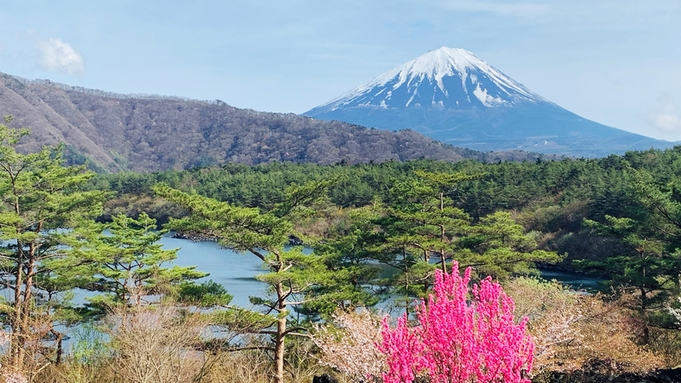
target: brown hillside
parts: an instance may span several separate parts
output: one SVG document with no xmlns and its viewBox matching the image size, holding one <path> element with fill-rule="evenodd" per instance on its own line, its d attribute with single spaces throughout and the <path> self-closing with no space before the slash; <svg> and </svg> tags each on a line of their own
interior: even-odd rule
<svg viewBox="0 0 681 383">
<path fill-rule="evenodd" d="M 268 113 L 234 108 L 221 101 L 209 102 L 168 97 L 130 96 L 72 87 L 44 80 L 30 81 L 7 75 L 0 75 L 0 114 L 15 116 L 14 126 L 28 127 L 33 131 L 30 137 L 23 145 L 22 150 L 31 151 L 43 145 L 63 142 L 108 170 L 154 171 L 220 164 L 227 162 L 254 164 L 271 161 L 309 162 L 332 165 L 343 160 L 350 163 L 427 158 L 449 161 L 458 161 L 465 157 L 483 160 L 508 159 L 531 159 L 535 157 L 522 152 L 486 154 L 441 144 L 412 131 L 388 132 L 334 121 L 328 122 L 292 114 Z"/>
</svg>

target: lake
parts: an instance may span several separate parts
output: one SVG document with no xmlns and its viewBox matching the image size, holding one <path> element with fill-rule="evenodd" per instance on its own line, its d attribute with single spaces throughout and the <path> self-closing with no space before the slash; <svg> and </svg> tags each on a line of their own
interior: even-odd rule
<svg viewBox="0 0 681 383">
<path fill-rule="evenodd" d="M 267 285 L 254 279 L 255 275 L 266 272 L 260 259 L 249 253 L 239 253 L 220 247 L 215 241 L 196 241 L 174 238 L 168 234 L 161 239 L 164 249 L 180 248 L 177 260 L 173 263 L 182 266 L 197 266 L 197 270 L 210 273 L 204 280 L 210 279 L 223 285 L 234 298 L 232 304 L 247 308 L 252 308 L 248 296 L 264 296 L 267 292 Z M 594 278 L 581 274 L 552 270 L 541 270 L 541 277 L 550 280 L 554 279 L 567 285 L 576 290 L 592 290 L 598 287 L 599 279 Z"/>
<path fill-rule="evenodd" d="M 178 257 L 172 264 L 183 266 L 196 266 L 197 270 L 210 273 L 210 275 L 199 281 L 212 280 L 223 285 L 233 297 L 232 304 L 245 308 L 253 308 L 248 296 L 264 296 L 267 292 L 267 285 L 254 279 L 255 275 L 267 272 L 260 259 L 250 253 L 240 253 L 220 247 L 215 241 L 194 241 L 186 239 L 173 238 L 171 234 L 167 234 L 160 241 L 164 249 L 172 249 L 179 248 Z M 596 287 L 598 280 L 583 275 L 559 271 L 542 271 L 542 276 L 547 279 L 555 279 L 566 284 L 575 289 L 590 289 Z M 75 300 L 77 304 L 85 303 L 85 298 L 95 294 L 83 291 L 79 291 Z M 64 344 L 65 349 L 70 349 L 75 339 L 67 339 Z M 67 329 L 59 328 L 60 332 Z"/>
<path fill-rule="evenodd" d="M 600 283 L 603 279 L 592 277 L 588 275 L 566 271 L 556 270 L 540 270 L 541 277 L 548 280 L 552 280 L 554 279 L 568 286 L 572 289 L 580 291 L 590 291 L 592 292 L 600 287 Z"/>
<path fill-rule="evenodd" d="M 231 303 L 248 309 L 252 306 L 249 300 L 249 296 L 263 296 L 267 291 L 267 285 L 254 279 L 255 275 L 267 272 L 259 258 L 249 253 L 240 253 L 220 247 L 215 241 L 194 241 L 186 239 L 173 238 L 169 233 L 160 240 L 164 249 L 172 249 L 179 248 L 178 258 L 172 263 L 181 266 L 196 266 L 197 271 L 208 272 L 210 276 L 198 281 L 211 280 L 223 285 L 234 298 Z"/>
</svg>

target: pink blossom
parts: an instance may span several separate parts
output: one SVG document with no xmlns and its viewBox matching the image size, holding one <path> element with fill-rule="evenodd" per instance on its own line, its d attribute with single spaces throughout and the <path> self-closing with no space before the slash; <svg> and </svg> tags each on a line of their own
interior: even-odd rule
<svg viewBox="0 0 681 383">
<path fill-rule="evenodd" d="M 378 348 L 387 356 L 388 372 L 383 375 L 384 383 L 411 383 L 420 374 L 427 375 L 432 383 L 486 382 L 530 383 L 526 375 L 532 368 L 534 343 L 526 331 L 527 318 L 516 324 L 513 316 L 514 302 L 503 290 L 499 284 L 487 278 L 472 287 L 472 302 L 467 302 L 471 270 L 467 269 L 462 277 L 458 272 L 458 263 L 453 263 L 451 274 L 436 272 L 433 291 L 426 301 L 422 301 L 417 313 L 419 326 L 408 328 L 406 315 L 400 318 L 395 328 L 390 328 L 387 319 L 383 320 L 382 341 Z"/>
</svg>

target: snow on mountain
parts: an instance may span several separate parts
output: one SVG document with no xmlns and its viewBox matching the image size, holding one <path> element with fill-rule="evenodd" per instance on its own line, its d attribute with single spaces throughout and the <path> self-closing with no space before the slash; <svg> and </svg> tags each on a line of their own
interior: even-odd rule
<svg viewBox="0 0 681 383">
<path fill-rule="evenodd" d="M 672 143 L 656 140 L 603 125 L 579 116 L 543 98 L 466 50 L 440 47 L 380 75 L 370 82 L 303 114 L 322 120 L 337 120 L 370 127 L 393 130 L 408 128 L 443 142 L 482 151 L 509 150 L 519 149 L 538 152 L 589 157 L 620 153 L 627 150 L 670 147 Z"/>
<path fill-rule="evenodd" d="M 534 102 L 547 102 L 543 98 L 488 64 L 467 50 L 445 47 L 441 47 L 380 75 L 367 84 L 359 87 L 317 108 L 329 111 L 354 106 L 372 106 L 382 108 L 396 108 L 401 109 L 413 107 L 468 108 L 473 106 L 492 107 L 508 106 L 527 101 Z"/>
</svg>

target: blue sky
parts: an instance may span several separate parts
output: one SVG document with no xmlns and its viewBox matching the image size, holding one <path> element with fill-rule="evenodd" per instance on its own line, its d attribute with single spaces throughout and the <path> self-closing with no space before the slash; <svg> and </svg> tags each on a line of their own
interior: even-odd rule
<svg viewBox="0 0 681 383">
<path fill-rule="evenodd" d="M 658 138 L 681 141 L 681 1 L 579 0 L 561 1 L 441 0 L 421 1 L 313 0 L 203 1 L 74 1 L 0 0 L 0 72 L 31 78 L 46 78 L 67 84 L 122 93 L 158 94 L 210 100 L 219 99 L 238 107 L 267 111 L 302 113 L 372 79 L 379 74 L 431 50 L 444 46 L 467 49 L 540 95 L 576 113 L 604 124 Z"/>
</svg>

